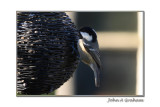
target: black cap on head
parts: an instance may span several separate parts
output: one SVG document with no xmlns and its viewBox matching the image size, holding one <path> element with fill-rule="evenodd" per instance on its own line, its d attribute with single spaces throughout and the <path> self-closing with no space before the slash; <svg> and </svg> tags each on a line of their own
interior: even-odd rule
<svg viewBox="0 0 160 107">
<path fill-rule="evenodd" d="M 97 39 L 97 35 L 94 29 L 93 29 L 89 27 L 84 27 L 79 30 L 81 32 L 85 32 L 92 36 L 93 37 L 92 42 L 95 42 Z M 79 35 L 82 36 L 81 34 Z M 84 37 L 82 37 L 82 38 L 83 38 Z"/>
</svg>

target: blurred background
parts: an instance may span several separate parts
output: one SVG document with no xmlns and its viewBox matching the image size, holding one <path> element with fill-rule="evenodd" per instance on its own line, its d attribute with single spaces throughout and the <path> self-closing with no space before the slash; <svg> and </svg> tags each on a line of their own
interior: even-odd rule
<svg viewBox="0 0 160 107">
<path fill-rule="evenodd" d="M 115 95 L 123 95 L 127 96 L 132 95 L 143 95 L 143 16 L 144 12 L 66 12 L 75 24 L 78 29 L 85 26 L 90 26 L 96 30 L 98 36 L 98 40 L 100 48 L 100 52 L 103 70 L 101 73 L 101 86 L 98 88 L 95 87 L 93 71 L 86 65 L 81 62 L 77 70 L 74 74 L 73 77 L 58 89 L 56 90 L 55 94 L 58 95 L 110 95 L 108 96 Z"/>
</svg>

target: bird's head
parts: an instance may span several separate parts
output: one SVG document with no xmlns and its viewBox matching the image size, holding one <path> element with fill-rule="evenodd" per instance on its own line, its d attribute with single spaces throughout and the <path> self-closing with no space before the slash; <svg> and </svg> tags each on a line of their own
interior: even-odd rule
<svg viewBox="0 0 160 107">
<path fill-rule="evenodd" d="M 97 40 L 97 35 L 94 29 L 93 29 L 89 27 L 84 27 L 79 30 L 80 35 L 80 39 L 85 39 L 87 41 L 92 42 L 96 42 Z"/>
</svg>

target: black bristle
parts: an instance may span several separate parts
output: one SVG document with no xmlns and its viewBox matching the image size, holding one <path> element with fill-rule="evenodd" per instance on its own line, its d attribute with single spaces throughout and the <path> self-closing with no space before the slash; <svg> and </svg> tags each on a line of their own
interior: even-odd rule
<svg viewBox="0 0 160 107">
<path fill-rule="evenodd" d="M 48 93 L 58 88 L 71 77 L 73 73 L 76 69 L 79 61 L 79 58 L 77 54 L 77 50 L 78 32 L 74 24 L 72 23 L 70 18 L 63 12 L 17 12 L 17 92 L 23 94 L 34 95 L 38 95 Z"/>
</svg>

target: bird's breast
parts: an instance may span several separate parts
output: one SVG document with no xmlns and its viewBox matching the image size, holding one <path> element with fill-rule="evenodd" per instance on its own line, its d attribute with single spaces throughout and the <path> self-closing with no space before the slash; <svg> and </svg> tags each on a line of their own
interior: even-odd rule
<svg viewBox="0 0 160 107">
<path fill-rule="evenodd" d="M 83 44 L 83 40 L 81 39 L 79 39 L 78 44 L 78 50 L 82 61 L 87 64 L 90 64 L 92 60 L 92 58 L 88 52 L 86 50 Z"/>
</svg>

